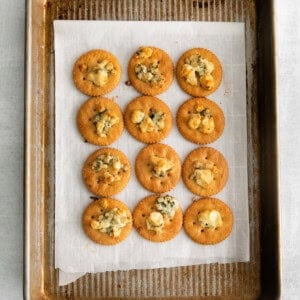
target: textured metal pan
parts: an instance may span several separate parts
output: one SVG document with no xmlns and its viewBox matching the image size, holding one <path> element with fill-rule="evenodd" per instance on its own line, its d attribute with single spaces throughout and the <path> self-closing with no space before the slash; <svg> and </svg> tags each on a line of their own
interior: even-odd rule
<svg viewBox="0 0 300 300">
<path fill-rule="evenodd" d="M 205 297 L 226 299 L 243 298 L 251 299 L 264 298 L 277 299 L 280 294 L 280 259 L 278 189 L 277 181 L 278 177 L 276 75 L 273 1 L 237 0 L 163 0 L 159 1 L 117 0 L 27 0 L 26 103 L 26 187 L 24 294 L 27 299 L 45 299 L 78 298 L 82 299 L 101 298 L 129 299 L 146 298 L 177 298 L 200 299 Z M 52 21 L 56 19 L 117 20 L 163 20 L 174 21 L 179 20 L 245 22 L 246 37 L 248 153 L 250 237 L 250 263 L 215 264 L 150 270 L 88 274 L 73 283 L 62 287 L 58 287 L 58 273 L 54 268 L 54 161 L 54 57 Z"/>
</svg>

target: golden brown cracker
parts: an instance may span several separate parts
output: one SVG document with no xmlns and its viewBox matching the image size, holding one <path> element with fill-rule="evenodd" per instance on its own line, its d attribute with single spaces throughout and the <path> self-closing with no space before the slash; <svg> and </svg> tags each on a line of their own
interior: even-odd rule
<svg viewBox="0 0 300 300">
<path fill-rule="evenodd" d="M 131 170 L 129 161 L 125 155 L 120 151 L 116 149 L 112 148 L 101 148 L 90 155 L 85 162 L 83 167 L 82 174 L 84 182 L 87 187 L 90 191 L 96 195 L 101 196 L 110 196 L 116 194 L 122 190 L 128 183 L 130 178 L 130 172 Z M 111 156 L 119 159 L 121 166 L 113 160 L 111 164 L 107 164 L 107 167 L 103 166 L 99 159 L 103 155 L 107 157 Z"/>
<path fill-rule="evenodd" d="M 155 143 L 160 141 L 166 137 L 169 133 L 172 127 L 172 116 L 171 112 L 169 108 L 164 102 L 159 99 L 155 97 L 149 96 L 143 96 L 136 98 L 129 103 L 125 111 L 124 118 L 125 125 L 130 134 L 135 138 L 140 141 L 146 143 Z M 155 121 L 155 113 L 163 113 L 163 122 L 164 126 L 161 128 L 157 126 L 151 129 L 145 131 L 145 129 L 142 130 L 141 126 L 150 118 L 150 122 L 153 127 L 153 120 Z M 141 112 L 146 115 L 141 121 L 137 123 L 134 119 L 134 114 L 137 112 Z"/>
<path fill-rule="evenodd" d="M 145 95 L 149 95 L 153 96 L 161 93 L 167 90 L 171 84 L 173 80 L 174 74 L 174 68 L 172 60 L 166 52 L 156 47 L 149 46 L 145 46 L 139 48 L 136 53 L 134 53 L 129 62 L 128 67 L 128 74 L 129 80 L 132 86 L 139 92 Z M 151 65 L 157 62 L 158 67 L 155 69 L 159 72 L 161 80 L 157 81 L 148 81 L 148 82 L 143 79 L 138 78 L 136 71 L 138 66 L 145 66 L 147 70 L 146 73 L 149 73 Z M 141 55 L 141 49 L 145 49 L 150 51 L 151 55 L 149 57 Z M 155 80 L 158 75 L 154 75 L 151 80 Z"/>
<path fill-rule="evenodd" d="M 202 48 L 194 48 L 189 50 L 182 54 L 177 63 L 176 70 L 176 74 L 178 82 L 181 88 L 187 93 L 195 97 L 203 97 L 208 95 L 214 92 L 219 86 L 221 82 L 222 78 L 222 67 L 220 62 L 216 55 L 210 51 L 206 49 Z M 187 82 L 183 76 L 182 71 L 183 66 L 185 63 L 186 59 L 192 55 L 199 55 L 206 59 L 214 64 L 214 70 L 211 75 L 212 75 L 214 83 L 214 87 L 210 90 L 204 89 L 200 84 L 199 78 L 197 78 L 197 85 L 192 85 Z"/>
<path fill-rule="evenodd" d="M 173 148 L 164 144 L 157 143 L 155 144 L 149 145 L 142 149 L 137 156 L 135 164 L 135 170 L 137 178 L 143 187 L 153 192 L 158 193 L 163 193 L 168 191 L 175 187 L 180 179 L 181 166 L 179 157 Z M 163 176 L 158 176 L 159 170 L 158 164 L 162 163 L 161 162 L 163 158 L 167 164 L 169 164 L 170 168 L 168 171 L 164 172 Z M 157 171 L 155 174 L 155 168 Z"/>
<path fill-rule="evenodd" d="M 114 245 L 121 242 L 127 238 L 131 231 L 132 227 L 132 218 L 131 213 L 128 207 L 122 202 L 118 200 L 110 198 L 103 198 L 90 203 L 87 207 L 84 212 L 82 216 L 82 225 L 85 232 L 90 239 L 97 243 L 105 245 Z M 121 232 L 119 236 L 113 236 L 92 227 L 91 223 L 99 218 L 99 216 L 107 211 L 111 210 L 114 209 L 118 209 L 126 212 L 126 217 L 128 218 L 128 222 L 122 229 L 121 227 Z"/>
<path fill-rule="evenodd" d="M 220 152 L 213 148 L 209 147 L 202 147 L 194 150 L 188 155 L 184 161 L 182 168 L 182 178 L 184 183 L 189 190 L 193 193 L 197 195 L 204 196 L 210 196 L 216 194 L 223 189 L 227 182 L 228 178 L 228 166 L 225 158 Z M 210 177 L 211 181 L 207 186 L 201 186 L 196 183 L 195 179 L 191 178 L 195 173 L 199 169 L 207 169 L 211 170 Z M 204 164 L 204 166 L 196 167 L 197 164 Z M 206 165 L 211 165 L 208 169 Z"/>
<path fill-rule="evenodd" d="M 181 209 L 179 206 L 173 218 L 169 218 L 164 215 L 164 225 L 161 231 L 159 232 L 152 230 L 147 229 L 147 225 L 146 221 L 149 217 L 152 212 L 159 211 L 155 207 L 155 203 L 159 195 L 150 195 L 141 200 L 137 205 L 134 210 L 132 215 L 133 217 L 133 225 L 141 236 L 145 237 L 144 238 L 154 242 L 162 242 L 170 240 L 174 238 L 179 232 L 182 226 L 183 218 L 183 214 Z"/>
<path fill-rule="evenodd" d="M 119 106 L 112 100 L 106 98 L 100 97 L 91 98 L 82 104 L 77 114 L 77 126 L 81 134 L 87 142 L 97 145 L 105 146 L 109 145 L 119 138 L 123 130 L 124 126 L 122 112 Z M 100 132 L 98 124 L 103 128 Z M 115 123 L 109 123 L 110 122 L 117 122 Z M 105 123 L 107 122 L 110 124 Z"/>
<path fill-rule="evenodd" d="M 214 102 L 208 99 L 204 98 L 192 98 L 183 103 L 180 107 L 177 112 L 176 118 L 177 126 L 182 135 L 188 140 L 195 143 L 200 144 L 207 144 L 211 143 L 217 139 L 222 135 L 224 129 L 225 123 L 225 118 L 222 109 Z M 200 128 L 195 126 L 191 126 L 189 122 L 194 118 L 199 118 L 200 114 L 196 110 L 197 107 L 202 107 L 205 109 L 209 109 L 211 117 L 214 123 L 214 129 L 210 132 L 202 132 Z"/>
<path fill-rule="evenodd" d="M 101 49 L 96 49 L 88 52 L 79 57 L 75 63 L 73 69 L 73 80 L 77 88 L 83 93 L 90 96 L 100 96 L 108 93 L 114 89 L 118 84 L 120 80 L 122 71 L 120 63 L 116 57 L 111 53 Z M 106 65 L 103 70 L 101 64 L 105 61 L 112 63 L 113 69 L 106 72 Z M 105 75 L 104 72 L 108 73 L 105 82 L 102 75 L 101 85 L 99 80 L 99 73 Z M 110 64 L 108 68 L 110 68 Z"/>
<path fill-rule="evenodd" d="M 211 244 L 215 244 L 220 242 L 227 238 L 230 234 L 232 230 L 233 224 L 233 215 L 231 210 L 228 205 L 221 201 L 217 199 L 211 198 L 203 198 L 205 199 L 200 199 L 192 203 L 187 209 L 184 214 L 184 218 L 183 223 L 184 229 L 191 239 L 198 243 L 207 245 Z M 222 226 L 215 228 L 205 228 L 201 227 L 198 218 L 200 212 L 207 211 L 211 211 L 213 210 L 218 211 L 221 216 L 222 220 Z"/>
</svg>

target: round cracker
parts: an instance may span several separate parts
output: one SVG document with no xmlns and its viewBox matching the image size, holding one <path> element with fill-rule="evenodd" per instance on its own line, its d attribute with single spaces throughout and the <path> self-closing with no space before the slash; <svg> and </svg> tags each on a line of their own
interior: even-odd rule
<svg viewBox="0 0 300 300">
<path fill-rule="evenodd" d="M 129 80 L 132 86 L 139 92 L 145 95 L 149 95 L 153 96 L 161 93 L 167 90 L 170 86 L 173 80 L 174 76 L 174 66 L 172 61 L 168 54 L 164 50 L 154 47 L 150 46 L 146 46 L 147 48 L 151 48 L 153 51 L 152 55 L 148 58 L 142 58 L 138 57 L 137 53 L 134 53 L 129 62 L 128 67 L 128 74 Z M 150 63 L 157 60 L 159 63 L 159 68 L 158 66 L 159 71 L 164 78 L 164 82 L 161 84 L 152 84 L 144 82 L 137 77 L 135 72 L 135 68 L 138 64 L 142 64 L 148 67 Z"/>
<path fill-rule="evenodd" d="M 73 69 L 73 80 L 77 88 L 83 93 L 90 96 L 100 96 L 108 93 L 114 89 L 118 84 L 121 78 L 121 72 L 122 72 L 120 63 L 116 57 L 111 53 L 101 49 L 96 49 L 88 52 L 79 57 L 75 63 Z M 99 63 L 104 60 L 107 60 L 113 64 L 115 73 L 108 75 L 108 81 L 105 85 L 101 86 L 96 85 L 91 81 L 85 79 L 86 72 L 82 70 L 82 66 L 85 65 L 89 68 L 91 68 Z"/>
<path fill-rule="evenodd" d="M 181 134 L 188 140 L 195 143 L 200 144 L 207 144 L 211 143 L 216 140 L 222 135 L 225 125 L 225 118 L 222 109 L 214 102 L 208 99 L 204 98 L 192 98 L 183 103 L 180 107 L 177 112 L 176 118 L 177 126 Z M 215 126 L 213 132 L 206 134 L 197 129 L 192 129 L 188 126 L 188 122 L 192 114 L 195 113 L 196 115 L 195 105 L 204 106 L 202 107 L 210 109 L 211 115 L 213 118 Z"/>
<path fill-rule="evenodd" d="M 160 141 L 166 137 L 169 134 L 172 127 L 172 114 L 168 106 L 164 102 L 159 99 L 155 97 L 149 96 L 143 96 L 136 98 L 130 102 L 127 106 L 125 111 L 124 118 L 125 125 L 130 134 L 135 138 L 140 141 L 146 143 L 155 143 Z M 131 121 L 131 116 L 134 110 L 139 110 L 150 116 L 152 110 L 163 112 L 165 117 L 164 122 L 164 127 L 162 130 L 150 132 L 141 132 L 139 126 Z"/>
<path fill-rule="evenodd" d="M 132 218 L 131 213 L 128 207 L 122 202 L 118 200 L 110 198 L 103 198 L 90 203 L 87 207 L 84 212 L 82 216 L 82 225 L 85 232 L 90 239 L 97 243 L 104 245 L 114 245 L 121 242 L 127 238 L 131 231 L 132 227 Z M 111 236 L 98 230 L 91 227 L 91 222 L 99 217 L 105 210 L 110 210 L 114 208 L 118 208 L 122 210 L 126 211 L 126 217 L 130 218 L 130 222 L 126 224 L 126 226 L 122 228 L 120 236 L 116 237 Z"/>
<path fill-rule="evenodd" d="M 155 203 L 156 199 L 160 197 L 160 195 L 150 195 L 141 200 L 137 205 L 134 210 L 132 214 L 133 218 L 133 225 L 140 235 L 149 240 L 155 242 L 162 242 L 170 240 L 174 238 L 179 232 L 182 226 L 183 216 L 182 210 L 179 206 L 173 218 L 169 219 L 168 217 L 164 216 L 164 226 L 160 232 L 156 232 L 153 230 L 148 230 L 147 227 L 146 221 L 149 216 L 153 211 L 159 211 L 155 209 Z"/>
<path fill-rule="evenodd" d="M 232 230 L 233 224 L 233 215 L 231 210 L 228 205 L 221 201 L 217 199 L 213 198 L 204 198 L 196 201 L 191 204 L 187 209 L 184 214 L 183 226 L 186 232 L 191 239 L 198 243 L 207 245 L 211 244 L 215 244 L 220 242 L 227 238 L 230 234 Z M 206 210 L 215 210 L 219 212 L 221 216 L 223 222 L 222 226 L 215 229 L 207 228 L 201 228 L 198 221 L 198 214 Z"/>
<path fill-rule="evenodd" d="M 202 48 L 194 48 L 189 50 L 182 54 L 177 63 L 176 70 L 176 74 L 178 82 L 181 88 L 187 93 L 195 97 L 206 96 L 214 92 L 219 86 L 221 82 L 222 78 L 222 67 L 220 62 L 216 55 L 210 51 L 206 49 Z M 185 62 L 185 59 L 196 54 L 200 55 L 214 64 L 214 70 L 211 74 L 214 80 L 214 86 L 211 90 L 203 89 L 199 83 L 195 86 L 192 85 L 186 82 L 184 78 L 182 77 L 181 72 L 183 66 Z"/>
<path fill-rule="evenodd" d="M 85 162 L 83 167 L 82 174 L 83 180 L 86 186 L 90 191 L 96 195 L 101 196 L 110 196 L 116 194 L 122 190 L 128 183 L 130 178 L 131 169 L 130 167 L 130 163 L 126 156 L 120 151 L 116 149 L 112 148 L 101 148 L 90 155 Z M 100 177 L 102 173 L 94 171 L 91 166 L 92 162 L 99 156 L 103 154 L 112 155 L 118 157 L 121 163 L 127 170 L 120 170 L 119 176 L 121 176 L 121 180 L 110 183 L 103 182 Z M 110 167 L 109 172 L 113 169 Z"/>
<path fill-rule="evenodd" d="M 104 146 L 109 145 L 119 138 L 124 128 L 124 124 L 123 119 L 122 112 L 119 106 L 112 100 L 106 98 L 100 97 L 95 97 L 89 99 L 83 103 L 78 112 L 77 117 L 77 126 L 81 134 L 86 141 L 93 144 L 98 145 Z M 107 110 L 107 112 L 113 114 L 119 118 L 119 122 L 111 127 L 108 132 L 108 134 L 104 137 L 99 136 L 97 133 L 96 127 L 93 121 L 94 116 L 103 108 Z"/>
<path fill-rule="evenodd" d="M 184 161 L 182 168 L 182 178 L 184 183 L 189 190 L 193 193 L 204 197 L 209 196 L 216 194 L 222 190 L 226 184 L 228 179 L 228 166 L 225 157 L 217 150 L 213 148 L 209 147 L 202 147 L 196 149 L 189 153 L 189 154 Z M 206 187 L 202 187 L 197 184 L 193 179 L 190 179 L 191 174 L 195 171 L 194 164 L 196 161 L 204 163 L 208 161 L 213 162 L 218 171 L 214 176 L 213 181 Z"/>
<path fill-rule="evenodd" d="M 162 193 L 167 192 L 176 186 L 180 178 L 181 172 L 181 165 L 179 157 L 175 150 L 168 146 L 164 144 L 157 143 L 144 147 L 138 154 L 135 163 L 135 168 L 136 176 L 138 180 L 142 186 L 150 191 L 157 193 Z M 156 177 L 151 173 L 152 165 L 150 159 L 152 155 L 155 155 L 170 160 L 173 164 L 173 168 L 169 171 L 165 177 Z"/>
</svg>

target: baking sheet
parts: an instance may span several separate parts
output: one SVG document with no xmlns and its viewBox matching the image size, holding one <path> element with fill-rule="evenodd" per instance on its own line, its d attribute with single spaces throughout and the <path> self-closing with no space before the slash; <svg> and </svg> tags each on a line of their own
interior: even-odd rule
<svg viewBox="0 0 300 300">
<path fill-rule="evenodd" d="M 144 269 L 192 265 L 202 263 L 244 262 L 249 260 L 249 230 L 248 207 L 246 102 L 245 54 L 244 23 L 166 22 L 131 22 L 55 21 L 56 113 L 56 158 L 55 257 L 56 267 L 65 272 L 60 275 L 60 283 L 66 283 L 63 274 L 67 272 L 99 272 L 115 270 Z M 207 97 L 220 105 L 226 117 L 226 123 L 223 135 L 215 142 L 209 145 L 221 151 L 225 156 L 229 165 L 229 179 L 227 185 L 216 197 L 222 200 L 231 207 L 235 220 L 232 234 L 223 242 L 213 246 L 202 246 L 193 242 L 182 229 L 177 237 L 167 243 L 153 243 L 141 238 L 134 229 L 129 238 L 115 247 L 99 246 L 87 238 L 81 228 L 81 215 L 84 209 L 91 201 L 89 193 L 82 182 L 81 175 L 82 166 L 88 155 L 99 147 L 84 143 L 76 127 L 76 114 L 80 106 L 88 97 L 80 93 L 73 84 L 71 74 L 74 62 L 81 54 L 91 49 L 102 48 L 115 54 L 121 62 L 123 73 L 119 86 L 107 96 L 117 102 L 123 110 L 130 101 L 140 95 L 132 88 L 124 84 L 127 79 L 126 67 L 130 57 L 140 45 L 151 45 L 159 47 L 168 52 L 175 64 L 182 52 L 195 47 L 204 47 L 213 51 L 221 60 L 223 68 L 223 79 L 219 90 Z M 132 211 L 138 201 L 149 194 L 137 181 L 134 174 L 134 163 L 136 155 L 144 145 L 133 138 L 125 130 L 120 138 L 110 146 L 120 149 L 129 157 L 132 167 L 132 177 L 128 186 L 114 197 L 125 202 Z M 183 161 L 187 154 L 199 146 L 185 140 L 178 131 L 175 121 L 170 135 L 162 142 L 173 147 Z M 175 80 L 165 93 L 158 95 L 171 109 L 174 120 L 179 104 L 192 97 L 182 91 Z M 182 181 L 169 193 L 177 198 L 184 211 L 196 196 L 186 189 Z"/>
<path fill-rule="evenodd" d="M 78 298 L 83 299 L 99 298 L 103 299 L 172 298 L 206 299 L 208 297 L 221 297 L 225 299 L 263 298 L 274 299 L 280 297 L 280 256 L 278 190 L 278 174 L 276 74 L 274 1 L 236 0 L 151 1 L 119 0 L 28 0 L 26 20 L 26 126 L 25 203 L 24 274 L 24 296 L 29 299 L 47 298 L 52 299 Z M 245 22 L 246 61 L 247 75 L 247 103 L 248 185 L 250 232 L 250 259 L 249 263 L 208 264 L 174 268 L 110 272 L 87 274 L 71 284 L 59 287 L 58 277 L 59 273 L 54 264 L 55 175 L 54 132 L 54 48 L 53 23 L 54 19 L 75 20 L 113 20 L 210 21 Z"/>
</svg>

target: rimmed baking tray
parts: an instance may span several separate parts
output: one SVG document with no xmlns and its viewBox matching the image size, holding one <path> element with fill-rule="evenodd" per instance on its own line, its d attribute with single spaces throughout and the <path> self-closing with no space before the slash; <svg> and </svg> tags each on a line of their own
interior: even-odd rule
<svg viewBox="0 0 300 300">
<path fill-rule="evenodd" d="M 212 298 L 233 299 L 237 298 L 258 299 L 272 299 L 280 297 L 280 248 L 279 223 L 278 180 L 276 70 L 275 36 L 274 31 L 274 6 L 272 1 L 238 0 L 150 0 L 146 1 L 130 0 L 27 0 L 26 97 L 26 168 L 25 245 L 24 296 L 29 299 L 90 299 L 94 298 L 119 299 L 158 298 L 163 299 L 180 298 L 193 299 Z M 214 21 L 245 22 L 247 85 L 247 116 L 248 164 L 250 236 L 250 261 L 246 263 L 214 264 L 169 268 L 88 274 L 76 281 L 63 287 L 58 287 L 58 272 L 54 267 L 54 198 L 54 161 L 54 62 L 53 23 L 54 19 L 91 20 L 109 20 Z"/>
</svg>

